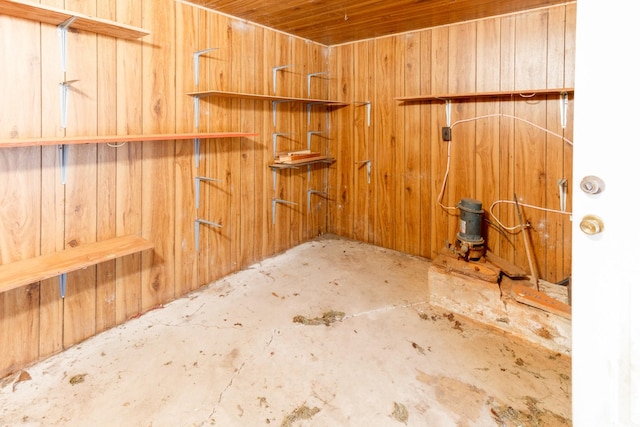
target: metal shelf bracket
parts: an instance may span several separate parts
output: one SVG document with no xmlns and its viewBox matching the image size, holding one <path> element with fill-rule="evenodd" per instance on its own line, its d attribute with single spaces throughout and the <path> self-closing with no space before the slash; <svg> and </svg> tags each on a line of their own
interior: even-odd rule
<svg viewBox="0 0 640 427">
<path fill-rule="evenodd" d="M 563 129 L 566 128 L 567 122 L 568 99 L 568 93 L 563 91 L 560 95 L 560 114 L 561 126 Z"/>
<path fill-rule="evenodd" d="M 203 224 L 211 226 L 218 228 L 222 228 L 221 224 L 206 220 L 198 218 L 197 218 L 194 223 L 195 231 L 195 240 L 196 252 L 200 251 L 199 250 L 200 230 L 199 225 Z"/>
<path fill-rule="evenodd" d="M 199 60 L 200 56 L 206 53 L 220 49 L 217 47 L 213 47 L 215 48 L 210 48 L 194 52 L 193 56 L 194 72 L 194 78 L 195 86 L 197 87 L 199 83 Z"/>
<path fill-rule="evenodd" d="M 319 135 L 324 133 L 324 131 L 308 131 L 307 134 L 307 149 L 310 150 L 311 148 L 311 139 L 312 135 Z"/>
<path fill-rule="evenodd" d="M 67 172 L 68 150 L 68 145 L 62 144 L 58 145 L 59 155 L 60 172 L 61 180 L 61 184 L 65 185 L 67 178 Z"/>
<path fill-rule="evenodd" d="M 222 180 L 201 176 L 197 176 L 194 178 L 195 182 L 195 193 L 196 209 L 198 209 L 200 204 L 200 185 L 201 181 L 210 182 L 222 182 Z"/>
<path fill-rule="evenodd" d="M 314 73 L 311 73 L 307 74 L 307 96 L 310 97 L 311 97 L 311 78 L 314 77 L 325 75 L 327 75 L 330 73 L 326 72 L 318 72 Z"/>
<path fill-rule="evenodd" d="M 277 198 L 273 198 L 272 201 L 272 224 L 276 224 L 276 206 L 277 204 L 296 205 L 297 207 L 297 203 Z"/>
<path fill-rule="evenodd" d="M 64 299 L 66 295 L 67 285 L 67 275 L 68 274 L 64 273 L 59 275 L 59 287 L 60 297 Z"/>
<path fill-rule="evenodd" d="M 357 165 L 361 165 L 366 164 L 367 172 L 367 183 L 370 184 L 371 172 L 371 160 L 364 160 L 354 163 Z"/>
<path fill-rule="evenodd" d="M 307 212 L 308 214 L 311 210 L 310 203 L 311 199 L 311 195 L 314 194 L 319 195 L 324 197 L 328 197 L 328 192 L 324 191 L 320 191 L 311 189 L 307 189 Z"/>
<path fill-rule="evenodd" d="M 57 26 L 57 31 L 60 48 L 61 59 L 61 63 L 62 71 L 66 73 L 67 52 L 68 28 L 77 18 L 76 16 L 72 16 Z"/>
<path fill-rule="evenodd" d="M 272 68 L 273 91 L 273 95 L 277 94 L 277 72 L 284 69 L 288 68 L 292 66 L 292 64 L 288 64 L 288 65 L 279 66 L 275 67 Z"/>
<path fill-rule="evenodd" d="M 291 134 L 287 133 L 275 132 L 273 133 L 272 134 L 272 138 L 273 154 L 274 160 L 277 156 L 276 146 L 277 144 L 277 138 L 281 136 L 287 136 Z"/>
</svg>

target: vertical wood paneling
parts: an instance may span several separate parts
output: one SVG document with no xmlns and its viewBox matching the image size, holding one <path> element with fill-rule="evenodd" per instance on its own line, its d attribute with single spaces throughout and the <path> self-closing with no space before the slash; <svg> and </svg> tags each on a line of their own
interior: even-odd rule
<svg viewBox="0 0 640 427">
<path fill-rule="evenodd" d="M 143 145 L 142 168 L 142 236 L 155 243 L 154 251 L 145 251 L 142 255 L 143 274 L 142 309 L 146 310 L 173 298 L 175 282 L 174 271 L 174 236 L 175 173 L 174 164 L 175 142 L 165 141 L 160 144 L 151 142 Z M 142 114 L 143 133 L 170 133 L 175 131 L 175 19 L 175 2 L 168 0 L 151 2 L 142 2 L 144 17 L 151 34 L 143 47 L 142 68 L 145 75 L 142 86 L 143 105 Z M 161 50 L 153 45 L 161 45 Z"/>
<path fill-rule="evenodd" d="M 394 160 L 394 167 L 393 176 L 395 181 L 393 190 L 395 193 L 393 207 L 393 227 L 392 231 L 394 235 L 393 249 L 402 251 L 405 250 L 405 234 L 404 230 L 407 219 L 405 208 L 405 152 L 405 111 L 399 112 L 400 106 L 396 103 L 391 103 L 394 109 L 393 113 L 394 139 L 395 143 L 393 156 Z M 395 36 L 395 52 L 393 52 L 394 73 L 393 82 L 393 96 L 398 96 L 398 94 L 404 94 L 405 76 L 405 68 L 407 63 L 406 52 L 406 39 L 409 35 Z"/>
<path fill-rule="evenodd" d="M 432 213 L 436 208 L 436 201 L 438 193 L 433 191 L 432 184 L 434 177 L 432 162 L 432 148 L 431 138 L 434 133 L 431 121 L 434 114 L 432 110 L 437 107 L 430 103 L 421 103 L 420 110 L 421 130 L 420 134 L 421 164 L 421 189 L 420 194 L 421 246 L 418 255 L 431 258 L 433 252 L 431 237 L 434 233 L 432 227 Z M 432 30 L 420 31 L 421 40 L 420 93 L 432 93 L 431 87 L 432 53 Z"/>
<path fill-rule="evenodd" d="M 134 41 L 116 40 L 117 104 L 116 110 L 117 122 L 117 130 L 119 134 L 142 134 L 142 42 Z M 117 149 L 117 166 L 116 225 L 117 235 L 142 234 L 142 142 L 130 142 Z M 118 323 L 122 322 L 141 311 L 142 276 L 141 271 L 141 254 L 135 254 L 116 259 L 116 316 Z M 142 22 L 142 9 L 140 3 L 134 4 L 127 0 L 118 0 L 116 4 L 116 15 L 118 22 L 140 26 Z"/>
<path fill-rule="evenodd" d="M 354 149 L 354 165 L 355 169 L 353 191 L 353 235 L 355 239 L 367 242 L 369 238 L 369 226 L 370 182 L 367 172 L 367 166 L 365 162 L 374 160 L 369 156 L 369 135 L 370 125 L 368 115 L 369 108 L 368 103 L 370 98 L 369 85 L 369 55 L 368 42 L 354 43 L 353 59 L 354 57 L 353 72 L 354 80 L 353 89 L 355 105 L 353 105 L 354 111 L 353 132 L 346 135 L 339 133 L 339 137 L 352 136 Z M 348 140 L 341 143 L 349 143 Z"/>
<path fill-rule="evenodd" d="M 68 163 L 65 190 L 65 248 L 95 242 L 97 233 L 96 223 L 97 217 L 97 148 L 95 144 L 68 146 Z M 87 57 L 95 58 L 97 51 L 97 36 L 91 33 L 76 33 L 70 32 L 68 40 L 66 81 L 74 81 L 69 91 L 66 136 L 72 136 L 97 134 L 97 61 L 86 61 Z M 67 347 L 94 334 L 96 330 L 96 266 L 67 274 L 67 295 L 64 300 L 64 316 L 63 345 Z M 67 0 L 65 6 L 92 16 L 96 14 L 95 3 Z"/>
<path fill-rule="evenodd" d="M 485 212 L 489 209 L 491 203 L 499 198 L 500 190 L 503 184 L 500 178 L 500 116 L 500 100 L 487 99 L 476 102 L 476 113 L 478 117 L 488 116 L 486 119 L 477 119 L 476 127 L 475 159 L 476 163 L 475 180 L 475 190 L 476 198 L 482 202 Z M 478 91 L 500 91 L 500 74 L 495 72 L 495 64 L 500 64 L 500 19 L 491 19 L 477 22 L 477 47 L 476 86 Z M 502 235 L 485 222 L 482 228 L 486 243 L 486 247 L 495 252 L 499 246 Z M 491 220 L 488 215 L 484 215 L 486 219 Z"/>
<path fill-rule="evenodd" d="M 304 223 L 303 219 L 306 208 L 306 195 L 308 175 L 306 168 L 292 170 L 290 176 L 290 188 L 292 200 L 298 205 L 292 207 L 289 227 L 291 232 L 291 237 L 287 247 L 295 246 L 302 243 L 303 227 Z M 290 94 L 299 97 L 306 96 L 307 90 L 306 80 L 307 72 L 307 60 L 308 55 L 306 42 L 297 38 L 291 37 L 291 61 L 294 65 L 290 85 Z M 306 105 L 299 103 L 294 103 L 290 106 L 292 115 L 290 132 L 292 136 L 291 141 L 293 150 L 301 150 L 306 148 L 306 134 L 307 128 Z"/>
<path fill-rule="evenodd" d="M 262 219 L 262 256 L 266 257 L 276 252 L 275 221 L 272 208 L 272 200 L 277 194 L 276 188 L 279 172 L 272 172 L 268 167 L 273 161 L 273 151 L 270 137 L 276 130 L 271 113 L 274 107 L 269 102 L 263 102 L 262 126 L 263 138 L 263 148 L 261 152 L 262 161 L 258 173 L 267 171 L 262 182 L 262 194 L 260 210 L 265 213 Z M 269 94 L 273 92 L 271 70 L 276 64 L 276 33 L 259 28 L 258 33 L 262 42 L 260 51 L 262 62 L 258 76 L 263 76 L 258 81 L 257 87 L 262 91 L 258 93 Z"/>
<path fill-rule="evenodd" d="M 110 37 L 102 36 L 97 36 L 97 91 L 96 102 L 97 130 L 98 134 L 109 135 L 116 134 L 117 129 L 116 114 L 117 73 L 116 68 L 116 40 Z M 97 213 L 96 236 L 97 241 L 109 239 L 116 236 L 116 197 L 117 191 L 116 182 L 116 149 L 105 144 L 98 144 L 97 149 Z M 116 325 L 116 260 L 98 264 L 96 268 L 97 281 L 96 286 L 96 332 L 103 331 Z M 116 3 L 106 0 L 97 0 L 97 16 L 106 19 L 115 20 Z"/>
<path fill-rule="evenodd" d="M 421 254 L 420 250 L 422 239 L 428 236 L 422 232 L 422 220 L 421 216 L 422 206 L 422 150 L 423 146 L 422 141 L 423 130 L 421 119 L 421 104 L 412 104 L 404 106 L 403 111 L 398 111 L 398 115 L 404 115 L 404 125 L 402 129 L 398 128 L 404 137 L 403 161 L 400 172 L 403 174 L 404 182 L 401 188 L 403 200 L 400 207 L 401 223 L 404 245 L 397 249 L 414 254 Z M 422 69 L 421 57 L 422 51 L 421 37 L 420 33 L 411 33 L 404 36 L 404 51 L 405 59 L 403 68 L 397 67 L 403 70 L 403 82 L 402 93 L 406 94 L 415 93 L 422 93 L 421 83 Z M 396 108 L 403 108 L 400 104 Z"/>
<path fill-rule="evenodd" d="M 395 106 L 393 101 L 395 82 L 394 55 L 396 38 L 391 37 L 375 40 L 375 76 L 376 86 L 374 110 L 373 116 L 376 123 L 375 134 L 375 163 L 373 167 L 377 178 L 376 187 L 376 234 L 375 243 L 380 246 L 391 248 L 395 246 L 395 218 L 396 198 L 395 181 L 395 156 L 396 148 L 394 117 Z"/>
<path fill-rule="evenodd" d="M 0 152 L 0 204 L 0 259 L 2 264 L 38 255 L 40 235 L 40 148 L 9 148 Z M 0 137 L 37 136 L 40 106 L 40 78 L 39 43 L 25 44 L 15 53 L 8 43 L 0 42 L 0 58 L 11 57 L 11 61 L 3 62 L 3 77 L 0 81 L 0 91 L 10 102 L 0 103 Z M 0 294 L 0 378 L 5 373 L 16 369 L 38 357 L 39 305 L 40 289 L 37 283 Z M 12 20 L 0 15 L 0 40 L 10 40 L 13 36 L 27 40 L 38 40 L 39 26 L 32 22 Z M 24 108 L 15 108 L 15 100 L 24 100 Z"/>
<path fill-rule="evenodd" d="M 262 240 L 255 239 L 260 235 L 258 209 L 260 202 L 257 196 L 258 184 L 256 175 L 264 175 L 266 171 L 255 167 L 257 160 L 261 158 L 259 146 L 256 142 L 256 138 L 243 138 L 239 143 L 241 150 L 241 156 L 238 166 L 237 175 L 239 179 L 240 209 L 237 216 L 234 220 L 238 222 L 239 235 L 235 251 L 239 252 L 239 267 L 244 267 L 259 259 L 259 245 L 255 243 Z M 233 87 L 244 93 L 256 93 L 256 69 L 259 65 L 254 61 L 257 51 L 256 27 L 236 20 L 232 25 L 234 48 L 232 67 L 232 74 L 236 77 L 233 82 Z M 254 131 L 256 127 L 257 108 L 264 103 L 250 100 L 237 100 L 234 107 L 241 112 L 233 122 L 232 128 L 247 131 Z"/>
<path fill-rule="evenodd" d="M 546 166 L 546 134 L 519 119 L 515 124 L 515 185 L 514 190 L 518 197 L 520 203 L 526 203 L 537 206 L 545 206 Z M 534 87 L 546 87 L 548 14 L 547 10 L 519 15 L 516 20 L 515 41 L 515 88 Z M 531 225 L 528 231 L 531 262 L 538 273 L 546 271 L 544 237 L 548 226 L 544 213 L 534 209 L 522 208 L 523 221 L 529 221 Z M 529 121 L 539 126 L 546 127 L 546 102 L 539 100 L 528 102 L 517 102 L 515 106 L 515 116 Z M 529 265 L 524 239 L 519 235 L 516 241 L 516 262 L 520 265 Z M 538 37 L 531 37 L 531 34 L 538 34 Z"/>
<path fill-rule="evenodd" d="M 445 110 L 442 102 L 438 101 L 433 103 L 431 110 L 430 124 L 431 162 L 431 167 L 434 173 L 430 182 L 431 192 L 436 198 L 431 223 L 430 232 L 432 257 L 443 248 L 448 238 L 448 229 L 449 213 L 440 206 L 448 206 L 448 199 L 447 194 L 450 190 L 450 182 L 443 189 L 447 160 L 447 144 L 441 141 L 440 127 L 447 125 Z M 448 81 L 449 31 L 447 27 L 432 29 L 431 70 L 431 90 L 435 93 L 448 93 Z"/>
<path fill-rule="evenodd" d="M 51 253 L 64 248 L 64 212 L 65 206 L 64 187 L 61 183 L 61 172 L 59 166 L 59 147 L 42 147 L 42 161 L 41 180 L 42 184 L 41 201 L 41 233 L 40 250 L 42 254 Z M 41 73 L 42 77 L 41 84 L 42 99 L 40 116 L 42 135 L 64 136 L 64 130 L 61 126 L 61 114 L 59 85 L 65 78 L 62 68 L 56 28 L 52 26 L 41 25 L 40 29 Z M 63 347 L 63 301 L 60 297 L 58 278 L 51 278 L 41 282 L 40 293 L 40 356 L 44 357 L 60 351 Z M 48 0 L 40 3 L 56 7 L 64 7 L 63 0 Z"/>
<path fill-rule="evenodd" d="M 195 249 L 195 236 L 194 221 L 197 214 L 195 206 L 195 177 L 197 172 L 195 167 L 194 148 L 194 140 L 176 141 L 175 170 L 176 187 L 175 208 L 175 295 L 182 295 L 198 287 L 197 260 Z M 192 99 L 184 94 L 194 89 L 195 85 L 195 78 L 193 66 L 193 54 L 198 50 L 197 41 L 197 36 L 199 28 L 198 10 L 182 3 L 176 2 L 176 27 L 181 29 L 176 32 L 176 75 L 175 79 L 176 89 L 176 131 L 191 132 L 195 130 L 194 110 Z"/>
</svg>

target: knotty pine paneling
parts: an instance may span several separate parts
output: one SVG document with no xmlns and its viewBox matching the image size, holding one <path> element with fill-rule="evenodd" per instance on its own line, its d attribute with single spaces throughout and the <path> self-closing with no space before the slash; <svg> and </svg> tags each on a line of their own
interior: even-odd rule
<svg viewBox="0 0 640 427">
<path fill-rule="evenodd" d="M 337 134 L 340 144 L 349 143 L 355 148 L 355 161 L 362 160 L 365 147 L 375 147 L 372 156 L 371 204 L 375 221 L 371 222 L 362 204 L 367 200 L 361 173 L 348 180 L 342 179 L 340 188 L 332 188 L 331 230 L 339 234 L 418 255 L 433 257 L 448 243 L 454 243 L 458 229 L 457 204 L 462 197 L 472 197 L 482 201 L 486 212 L 495 201 L 504 200 L 493 210 L 506 227 L 518 225 L 514 202 L 514 192 L 522 203 L 555 210 L 559 208 L 558 179 L 565 178 L 571 182 L 572 146 L 554 134 L 572 139 L 572 97 L 569 102 L 567 128 L 560 127 L 558 96 L 512 99 L 508 97 L 452 102 L 450 120 L 453 136 L 451 143 L 449 172 L 442 197 L 442 208 L 439 199 L 447 170 L 448 146 L 441 138 L 441 128 L 447 124 L 444 101 L 397 104 L 393 97 L 423 94 L 562 87 L 571 87 L 573 80 L 575 6 L 570 5 L 546 8 L 513 15 L 429 29 L 331 48 L 336 70 L 354 68 L 353 82 L 341 82 L 347 87 L 354 86 L 354 101 L 362 95 L 362 70 L 373 69 L 375 76 L 368 91 L 373 107 L 370 141 L 356 112 L 352 128 L 342 128 Z M 567 215 L 522 206 L 522 212 L 531 225 L 528 232 L 536 274 L 543 279 L 558 282 L 570 274 L 571 238 Z M 498 229 L 489 215 L 483 229 L 489 249 L 529 271 L 529 264 L 522 234 Z M 350 152 L 340 152 L 335 168 L 337 176 L 348 176 L 353 160 Z M 354 209 L 346 211 L 338 208 L 341 200 L 354 200 Z M 354 223 L 353 232 L 339 224 Z M 369 224 L 369 238 L 364 237 L 365 224 Z M 373 55 L 363 54 L 367 47 L 372 49 Z M 352 214 L 353 219 L 340 217 Z"/>
</svg>

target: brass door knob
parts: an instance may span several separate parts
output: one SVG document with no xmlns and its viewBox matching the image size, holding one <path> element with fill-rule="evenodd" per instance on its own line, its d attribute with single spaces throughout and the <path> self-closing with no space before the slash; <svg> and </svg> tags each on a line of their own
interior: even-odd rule
<svg viewBox="0 0 640 427">
<path fill-rule="evenodd" d="M 601 218 L 597 217 L 599 216 L 589 214 L 584 216 L 579 224 L 581 231 L 588 235 L 594 235 L 602 232 L 604 228 L 604 224 Z"/>
</svg>

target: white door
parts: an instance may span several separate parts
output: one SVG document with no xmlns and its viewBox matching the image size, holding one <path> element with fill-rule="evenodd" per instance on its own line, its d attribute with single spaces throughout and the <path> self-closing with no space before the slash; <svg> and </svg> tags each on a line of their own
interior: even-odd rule
<svg viewBox="0 0 640 427">
<path fill-rule="evenodd" d="M 640 24 L 636 2 L 617 0 L 602 2 L 584 0 L 577 3 L 577 13 L 574 154 L 573 203 L 572 301 L 573 321 L 573 420 L 575 426 L 640 426 L 640 165 Z M 593 174 L 603 180 L 605 187 L 601 194 L 589 195 L 580 189 L 581 178 Z M 591 214 L 600 217 L 604 225 L 602 233 L 586 235 L 579 227 L 582 219 Z"/>
</svg>

